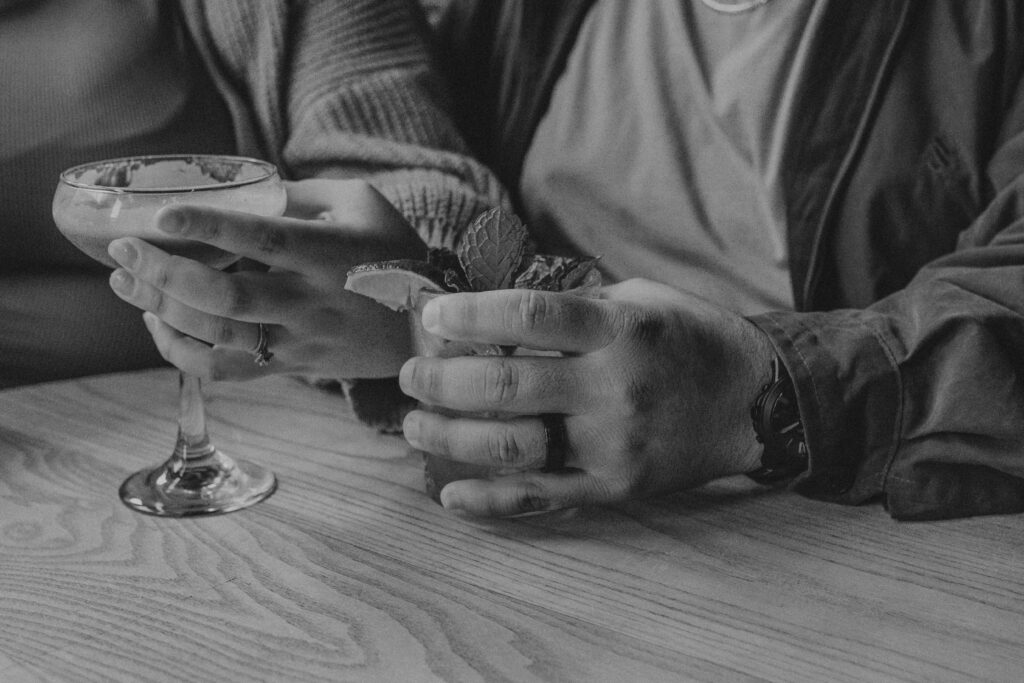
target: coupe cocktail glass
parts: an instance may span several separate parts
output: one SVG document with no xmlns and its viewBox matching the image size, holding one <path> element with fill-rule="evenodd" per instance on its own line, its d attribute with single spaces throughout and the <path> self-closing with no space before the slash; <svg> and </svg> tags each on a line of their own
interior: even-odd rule
<svg viewBox="0 0 1024 683">
<path fill-rule="evenodd" d="M 171 253 L 185 256 L 220 269 L 238 260 L 238 256 L 199 242 L 171 238 L 154 227 L 154 216 L 160 208 L 177 204 L 209 206 L 265 216 L 282 215 L 286 204 L 286 194 L 276 169 L 271 163 L 243 157 L 182 154 L 132 157 L 94 162 L 76 166 L 62 173 L 53 201 L 53 218 L 63 235 L 89 256 L 115 269 L 118 265 L 106 254 L 110 241 L 127 235 L 142 238 Z M 160 466 L 134 473 L 121 486 L 120 495 L 125 504 L 138 511 L 161 516 L 177 517 L 223 513 L 247 507 L 268 497 L 276 489 L 276 478 L 267 468 L 228 457 L 212 445 L 208 436 L 200 380 L 181 372 L 178 437 L 171 457 Z"/>
</svg>

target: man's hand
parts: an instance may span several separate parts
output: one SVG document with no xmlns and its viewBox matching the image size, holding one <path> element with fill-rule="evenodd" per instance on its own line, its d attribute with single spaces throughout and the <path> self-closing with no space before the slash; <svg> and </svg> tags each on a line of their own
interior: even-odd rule
<svg viewBox="0 0 1024 683">
<path fill-rule="evenodd" d="M 410 412 L 404 424 L 406 438 L 414 447 L 455 460 L 534 470 L 487 480 L 466 480 L 449 483 L 440 494 L 444 506 L 477 515 L 504 515 L 618 501 L 689 488 L 713 479 L 756 469 L 760 450 L 751 426 L 749 408 L 760 387 L 769 379 L 773 351 L 767 337 L 743 318 L 671 288 L 643 280 L 631 280 L 605 289 L 603 300 L 532 290 L 510 290 L 441 296 L 423 309 L 423 323 L 428 331 L 448 339 L 510 345 L 563 352 L 561 357 L 505 357 L 413 358 L 403 366 L 400 379 L 404 392 L 426 403 L 455 410 L 512 414 L 516 419 L 453 418 L 422 410 Z M 540 414 L 564 414 L 568 449 L 564 472 L 537 472 L 546 460 L 546 446 Z"/>
<path fill-rule="evenodd" d="M 242 380 L 277 372 L 314 374 L 335 378 L 394 376 L 411 353 L 407 317 L 345 290 L 346 271 L 354 265 L 369 261 L 400 258 L 425 259 L 426 246 L 394 207 L 364 181 L 309 180 L 288 183 L 288 216 L 268 218 L 202 207 L 177 207 L 160 211 L 156 227 L 175 237 L 200 241 L 269 266 L 269 270 L 218 271 L 191 260 L 171 255 L 138 238 L 122 238 L 110 243 L 109 254 L 122 266 L 111 275 L 111 287 L 123 299 L 147 312 L 146 322 L 163 357 L 184 371 L 204 378 Z M 252 350 L 258 341 L 257 323 L 265 323 L 273 359 L 265 369 L 254 364 Z"/>
</svg>

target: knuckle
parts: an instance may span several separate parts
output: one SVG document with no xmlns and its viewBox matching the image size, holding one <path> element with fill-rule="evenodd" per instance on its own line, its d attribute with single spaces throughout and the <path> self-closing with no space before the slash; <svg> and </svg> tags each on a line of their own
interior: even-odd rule
<svg viewBox="0 0 1024 683">
<path fill-rule="evenodd" d="M 215 330 L 212 339 L 215 344 L 229 346 L 234 344 L 238 336 L 235 326 L 228 320 L 222 319 L 215 323 Z"/>
<path fill-rule="evenodd" d="M 246 315 L 251 311 L 253 304 L 253 297 L 246 289 L 233 280 L 226 288 L 224 298 L 224 304 L 226 312 L 229 317 L 236 318 L 242 317 Z"/>
<path fill-rule="evenodd" d="M 601 312 L 602 318 L 611 339 L 621 339 L 628 336 L 630 325 L 630 316 L 627 308 L 621 305 L 611 304 L 604 307 Z"/>
<path fill-rule="evenodd" d="M 549 310 L 548 299 L 535 290 L 527 290 L 516 302 L 512 324 L 527 332 L 535 330 L 542 326 L 549 317 Z"/>
<path fill-rule="evenodd" d="M 540 485 L 533 481 L 524 481 L 515 488 L 513 493 L 514 507 L 518 510 L 524 512 L 541 511 L 554 509 L 555 505 L 551 499 Z"/>
<path fill-rule="evenodd" d="M 149 303 L 148 309 L 159 317 L 165 317 L 167 312 L 168 304 L 168 300 L 167 298 L 161 289 L 153 289 L 150 295 L 148 305 Z"/>
<path fill-rule="evenodd" d="M 629 418 L 636 419 L 650 412 L 657 402 L 657 389 L 648 382 L 638 377 L 629 377 L 624 382 L 621 388 L 620 404 Z"/>
<path fill-rule="evenodd" d="M 502 406 L 507 404 L 515 399 L 519 391 L 520 385 L 520 376 L 517 364 L 505 360 L 497 360 L 487 364 L 485 373 L 484 396 L 486 402 L 491 405 Z"/>
<path fill-rule="evenodd" d="M 149 273 L 149 280 L 153 286 L 160 290 L 166 289 L 170 284 L 172 280 L 172 271 L 175 266 L 176 261 L 180 261 L 180 257 L 171 256 L 165 260 L 159 261 L 153 264 L 147 269 Z"/>
<path fill-rule="evenodd" d="M 449 457 L 455 455 L 455 443 L 457 435 L 453 433 L 454 425 L 450 424 L 440 427 L 429 424 L 429 421 L 424 421 L 428 423 L 423 425 L 423 440 L 428 446 L 428 450 L 435 454 Z"/>
<path fill-rule="evenodd" d="M 426 359 L 419 359 L 408 362 L 409 386 L 427 397 L 435 397 L 439 394 L 443 384 L 441 372 L 436 363 Z"/>
<path fill-rule="evenodd" d="M 265 226 L 257 231 L 255 243 L 257 248 L 261 253 L 272 254 L 278 253 L 286 250 L 287 242 L 286 232 L 269 226 Z"/>
<path fill-rule="evenodd" d="M 653 311 L 645 310 L 639 310 L 630 314 L 626 323 L 626 329 L 630 339 L 640 345 L 647 347 L 657 346 L 665 338 L 667 327 L 665 321 Z"/>
<path fill-rule="evenodd" d="M 219 221 L 214 217 L 209 216 L 203 209 L 190 208 L 180 209 L 181 233 L 191 238 L 204 241 L 214 239 L 219 235 L 220 229 Z"/>
<path fill-rule="evenodd" d="M 521 460 L 523 453 L 522 449 L 513 430 L 507 427 L 492 430 L 488 433 L 487 448 L 487 453 L 490 459 L 500 467 L 514 467 L 521 464 Z"/>
</svg>

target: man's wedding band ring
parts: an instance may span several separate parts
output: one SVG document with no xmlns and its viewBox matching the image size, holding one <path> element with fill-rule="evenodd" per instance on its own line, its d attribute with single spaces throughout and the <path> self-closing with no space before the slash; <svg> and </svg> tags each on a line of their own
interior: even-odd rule
<svg viewBox="0 0 1024 683">
<path fill-rule="evenodd" d="M 560 414 L 543 414 L 541 417 L 545 432 L 547 451 L 545 465 L 542 472 L 556 472 L 565 469 L 567 438 L 564 416 Z"/>
</svg>

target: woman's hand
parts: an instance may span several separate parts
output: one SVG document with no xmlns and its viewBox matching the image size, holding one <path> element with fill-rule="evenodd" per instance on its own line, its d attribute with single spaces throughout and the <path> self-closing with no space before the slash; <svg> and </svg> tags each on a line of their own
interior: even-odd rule
<svg viewBox="0 0 1024 683">
<path fill-rule="evenodd" d="M 748 411 L 760 387 L 769 379 L 773 351 L 766 336 L 745 319 L 673 289 L 647 281 L 633 280 L 607 288 L 601 301 L 550 292 L 510 290 L 442 296 L 424 307 L 423 323 L 428 331 L 449 339 L 564 351 L 563 357 L 506 357 L 412 358 L 401 369 L 402 390 L 425 403 L 462 411 L 512 413 L 517 419 L 450 418 L 418 409 L 409 414 L 404 425 L 406 438 L 414 447 L 456 460 L 534 470 L 487 480 L 466 480 L 449 483 L 440 494 L 445 507 L 479 515 L 503 515 L 617 501 L 688 488 L 722 476 L 756 469 L 760 453 Z M 564 471 L 541 473 L 547 456 L 544 426 L 538 414 L 564 414 L 567 450 Z"/>
<path fill-rule="evenodd" d="M 271 373 L 302 373 L 337 378 L 394 376 L 411 353 L 407 317 L 344 289 L 347 271 L 355 264 L 384 259 L 406 258 L 425 259 L 426 247 L 413 229 L 390 203 L 364 181 L 308 180 L 288 183 L 287 217 L 265 217 L 201 207 L 163 208 L 155 224 L 170 237 L 197 240 L 269 266 L 269 270 L 218 271 L 191 260 L 171 255 L 138 238 L 122 238 L 110 243 L 109 254 L 122 266 L 111 275 L 111 287 L 124 300 L 148 312 L 145 319 L 162 356 L 187 373 L 214 380 L 243 380 Z M 257 367 L 252 352 L 258 341 L 258 323 L 265 324 L 273 359 L 266 368 Z"/>
</svg>

